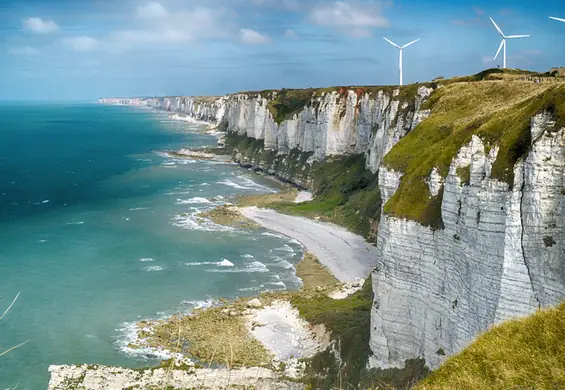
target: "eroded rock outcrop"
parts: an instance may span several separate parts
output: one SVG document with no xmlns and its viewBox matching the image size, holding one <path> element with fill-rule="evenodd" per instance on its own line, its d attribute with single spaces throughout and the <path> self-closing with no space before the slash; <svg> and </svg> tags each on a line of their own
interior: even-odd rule
<svg viewBox="0 0 565 390">
<path fill-rule="evenodd" d="M 305 385 L 281 379 L 279 374 L 267 369 L 255 367 L 229 370 L 225 369 L 215 369 L 193 368 L 187 367 L 170 369 L 166 367 L 160 368 L 140 370 L 94 365 L 79 365 L 75 366 L 50 366 L 51 377 L 48 390 L 73 390 L 78 388 L 88 390 L 156 389 L 247 389 L 251 387 L 258 390 L 296 390 L 303 389 Z"/>
<path fill-rule="evenodd" d="M 397 141 L 429 115 L 429 110 L 420 110 L 421 103 L 432 93 L 432 88 L 424 86 L 413 87 L 400 95 L 401 89 L 372 87 L 368 90 L 344 88 L 326 91 L 313 90 L 300 108 L 278 123 L 273 116 L 272 104 L 284 91 L 269 91 L 261 93 L 240 93 L 217 98 L 181 97 L 114 99 L 100 99 L 101 103 L 147 106 L 184 114 L 196 119 L 211 122 L 229 134 L 243 136 L 262 142 L 261 147 L 267 151 L 273 151 L 276 156 L 307 154 L 308 164 L 333 156 L 356 154 L 366 154 L 367 168 L 376 173 L 383 157 Z M 283 167 L 290 165 L 289 161 L 278 162 L 262 159 L 260 168 L 275 174 Z M 256 164 L 243 152 L 239 157 L 242 163 Z M 291 180 L 289 172 L 280 172 L 283 178 Z"/>
<path fill-rule="evenodd" d="M 562 99 L 558 90 L 550 91 L 533 84 L 508 84 L 493 82 L 441 86 L 428 101 L 432 89 L 425 86 L 411 89 L 372 88 L 368 90 L 348 89 L 313 91 L 298 109 L 294 107 L 281 114 L 281 92 L 242 93 L 197 103 L 183 103 L 181 98 L 165 98 L 132 104 L 144 104 L 184 113 L 198 119 L 211 121 L 228 133 L 226 143 L 233 142 L 235 160 L 246 166 L 262 170 L 310 188 L 313 182 L 309 169 L 316 161 L 326 161 L 341 155 L 364 154 L 367 169 L 377 174 L 383 210 L 378 229 L 377 248 L 380 256 L 372 277 L 375 296 L 371 325 L 371 366 L 384 368 L 403 366 L 406 359 L 424 358 L 430 367 L 436 367 L 450 355 L 459 351 L 479 334 L 502 320 L 531 313 L 539 307 L 554 305 L 565 297 L 564 226 L 565 150 L 564 129 L 554 123 L 556 99 Z M 438 101 L 451 94 L 452 99 L 441 107 L 444 111 L 433 117 L 438 108 L 425 102 Z M 426 132 L 409 145 L 398 145 L 423 127 Z M 385 208 L 391 199 L 400 204 L 398 198 L 408 199 L 402 206 Z M 525 145 L 516 144 L 524 134 L 523 124 L 528 127 Z M 400 149 L 392 163 L 386 164 L 385 157 Z M 432 205 L 418 208 L 422 199 Z M 542 105 L 550 95 L 551 105 Z M 450 111 L 465 107 L 452 116 Z M 421 160 L 411 160 L 419 152 Z M 435 158 L 437 165 L 427 166 Z M 427 155 L 420 150 L 433 150 Z M 409 178 L 405 169 L 412 169 Z"/>
<path fill-rule="evenodd" d="M 434 169 L 428 181 L 431 194 L 437 193 L 437 187 L 443 186 L 441 212 L 444 229 L 434 229 L 413 221 L 382 215 L 377 242 L 379 259 L 373 275 L 375 299 L 372 315 L 371 333 L 372 367 L 402 367 L 406 359 L 423 357 L 431 367 L 437 367 L 448 355 L 458 352 L 477 335 L 502 320 L 531 313 L 541 306 L 555 305 L 565 297 L 565 249 L 563 245 L 565 144 L 564 129 L 553 131 L 551 115 L 541 114 L 531 119 L 531 151 L 515 164 L 513 186 L 490 177 L 499 148 L 494 146 L 489 151 L 479 137 L 473 136 L 471 142 L 460 149 L 453 161 L 443 184 L 439 182 Z M 400 174 L 381 166 L 379 176 L 384 205 L 399 184 Z M 466 168 L 471 176 L 467 179 L 458 176 Z"/>
</svg>

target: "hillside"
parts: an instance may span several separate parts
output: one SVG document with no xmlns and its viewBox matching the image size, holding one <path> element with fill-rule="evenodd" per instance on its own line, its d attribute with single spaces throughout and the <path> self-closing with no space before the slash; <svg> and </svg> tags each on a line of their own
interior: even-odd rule
<svg viewBox="0 0 565 390">
<path fill-rule="evenodd" d="M 460 353 L 450 358 L 437 370 L 416 386 L 414 390 L 443 390 L 447 389 L 470 390 L 488 390 L 521 388 L 536 389 L 565 389 L 565 302 L 554 308 L 540 311 L 526 318 L 508 321 L 494 327 L 479 337 Z"/>
<path fill-rule="evenodd" d="M 507 319 L 526 316 L 541 308 L 552 307 L 565 299 L 565 239 L 565 84 L 558 78 L 532 72 L 492 69 L 479 74 L 401 87 L 339 87 L 318 89 L 244 92 L 213 99 L 170 97 L 145 100 L 143 104 L 214 123 L 225 132 L 225 147 L 240 166 L 277 177 L 313 191 L 314 200 L 299 204 L 279 202 L 268 206 L 282 212 L 335 222 L 374 241 L 379 255 L 372 275 L 373 302 L 370 308 L 369 365 L 373 369 L 361 376 L 366 385 L 373 379 L 386 378 L 401 386 L 412 376 L 419 376 L 465 348 L 476 337 Z M 356 368 L 365 366 L 366 361 L 355 361 Z M 403 375 L 406 381 L 395 381 Z"/>
</svg>

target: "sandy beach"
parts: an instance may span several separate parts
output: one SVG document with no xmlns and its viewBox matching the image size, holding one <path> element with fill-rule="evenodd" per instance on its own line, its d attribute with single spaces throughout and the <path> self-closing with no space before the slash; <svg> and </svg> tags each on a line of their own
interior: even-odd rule
<svg viewBox="0 0 565 390">
<path fill-rule="evenodd" d="M 254 207 L 244 207 L 239 210 L 245 217 L 268 229 L 297 240 L 303 244 L 309 252 L 313 253 L 319 260 L 341 282 L 351 282 L 366 278 L 376 262 L 377 253 L 376 248 L 362 237 L 350 232 L 344 228 L 333 224 L 311 220 L 303 217 L 291 216 L 278 213 L 273 210 Z"/>
</svg>

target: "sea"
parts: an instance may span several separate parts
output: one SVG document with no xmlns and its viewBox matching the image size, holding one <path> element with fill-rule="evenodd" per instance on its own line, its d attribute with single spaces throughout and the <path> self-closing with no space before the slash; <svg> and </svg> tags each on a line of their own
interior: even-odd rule
<svg viewBox="0 0 565 390">
<path fill-rule="evenodd" d="M 38 390 L 47 388 L 49 377 L 48 366 L 81 363 L 141 367 L 157 364 L 162 356 L 151 351 L 130 349 L 135 322 L 146 319 L 159 319 L 216 303 L 218 299 L 253 295 L 266 290 L 295 289 L 301 285 L 294 268 L 303 251 L 299 243 L 263 229 L 251 230 L 225 227 L 199 217 L 200 211 L 232 201 L 236 195 L 270 193 L 280 190 L 273 180 L 242 169 L 230 162 L 192 161 L 168 157 L 165 151 L 216 144 L 216 136 L 205 134 L 206 124 L 171 119 L 169 113 L 145 108 L 91 104 L 33 103 L 0 103 L 0 316 L 18 294 L 18 299 L 0 322 L 0 353 L 20 343 L 25 344 L 0 357 L 0 389 Z"/>
</svg>

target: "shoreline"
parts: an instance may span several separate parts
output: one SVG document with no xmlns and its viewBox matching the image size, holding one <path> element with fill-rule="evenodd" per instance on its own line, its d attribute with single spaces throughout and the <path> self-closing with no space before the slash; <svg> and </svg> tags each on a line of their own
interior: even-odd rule
<svg viewBox="0 0 565 390">
<path fill-rule="evenodd" d="M 296 184 L 282 180 L 276 176 L 252 170 L 256 174 L 272 180 L 281 186 L 275 194 L 265 194 L 253 196 L 239 196 L 235 205 L 229 204 L 212 208 L 205 217 L 225 226 L 230 226 L 227 220 L 236 218 L 238 213 L 249 225 L 237 220 L 236 227 L 245 229 L 261 227 L 283 235 L 290 240 L 298 241 L 305 251 L 296 268 L 295 274 L 304 284 L 299 290 L 271 291 L 229 300 L 220 298 L 211 307 L 196 309 L 182 316 L 173 316 L 165 320 L 141 320 L 135 326 L 135 339 L 127 346 L 144 351 L 139 356 L 170 358 L 171 368 L 189 366 L 188 384 L 204 369 L 218 375 L 225 371 L 231 372 L 235 367 L 243 373 L 247 367 L 267 367 L 271 370 L 264 376 L 275 383 L 286 378 L 300 379 L 305 373 L 305 363 L 299 359 L 308 359 L 330 347 L 330 334 L 322 324 L 313 325 L 305 319 L 293 300 L 308 300 L 324 297 L 334 300 L 344 299 L 361 289 L 376 260 L 370 244 L 362 237 L 356 235 L 337 225 L 319 222 L 305 218 L 278 213 L 273 210 L 259 208 L 275 201 L 306 202 L 312 200 L 312 194 Z M 95 370 L 77 366 L 50 366 L 49 370 L 59 379 L 79 371 L 83 379 L 90 374 L 104 376 L 108 367 L 100 366 Z M 211 160 L 213 156 L 197 151 L 187 153 L 166 153 L 172 158 L 191 158 Z M 203 121 L 180 119 L 188 122 L 210 126 L 206 133 L 220 138 L 225 133 L 215 131 L 215 125 Z M 225 221 L 215 221 L 209 212 L 223 208 L 230 210 Z M 182 331 L 184 340 L 190 340 L 192 350 L 179 350 Z M 206 363 L 226 365 L 227 368 L 202 369 L 198 364 Z M 340 266 L 338 259 L 351 259 L 346 267 Z M 151 372 L 156 373 L 159 369 L 153 368 Z M 241 168 L 250 170 L 240 164 Z"/>
</svg>

